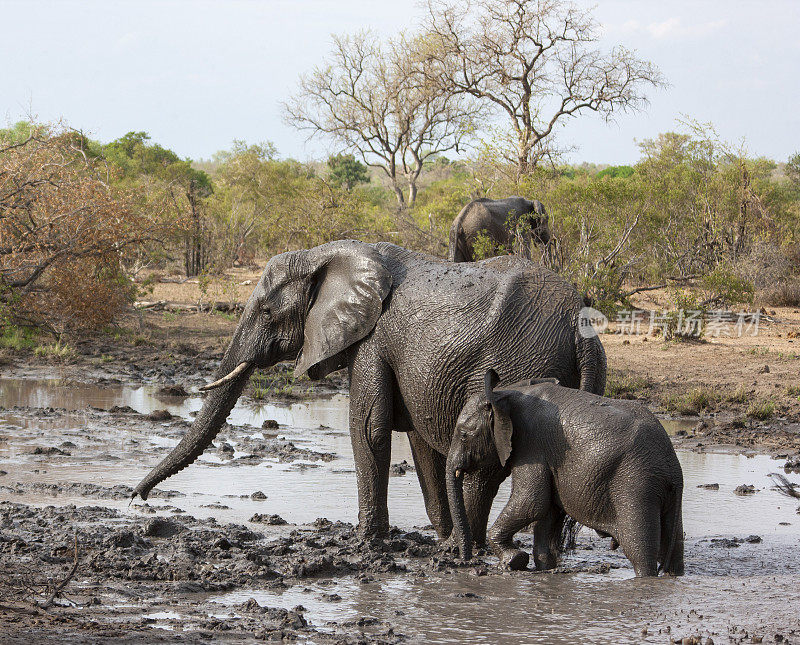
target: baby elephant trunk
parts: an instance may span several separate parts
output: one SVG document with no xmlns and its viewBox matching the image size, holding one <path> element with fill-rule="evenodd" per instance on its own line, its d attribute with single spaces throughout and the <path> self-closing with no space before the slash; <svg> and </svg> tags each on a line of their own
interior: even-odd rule
<svg viewBox="0 0 800 645">
<path fill-rule="evenodd" d="M 450 455 L 447 460 L 446 473 L 446 481 L 448 498 L 453 525 L 454 536 L 459 549 L 460 558 L 467 560 L 472 558 L 472 539 L 463 496 L 463 482 L 464 472 Z"/>
</svg>

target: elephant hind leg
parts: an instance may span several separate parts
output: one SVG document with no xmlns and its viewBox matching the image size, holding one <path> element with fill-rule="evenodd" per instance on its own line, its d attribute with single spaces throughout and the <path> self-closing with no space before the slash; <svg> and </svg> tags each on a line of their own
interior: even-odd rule
<svg viewBox="0 0 800 645">
<path fill-rule="evenodd" d="M 671 507 L 662 515 L 661 532 L 661 546 L 659 558 L 662 568 L 667 575 L 680 576 L 684 574 L 684 542 L 680 499 L 677 508 Z"/>
<path fill-rule="evenodd" d="M 445 539 L 451 534 L 452 525 L 446 489 L 445 470 L 446 458 L 428 445 L 418 433 L 409 429 L 406 433 L 410 443 L 414 463 L 422 492 L 427 514 L 440 539 Z"/>
<path fill-rule="evenodd" d="M 661 518 L 658 509 L 648 509 L 643 512 L 630 512 L 620 518 L 618 529 L 618 541 L 624 553 L 632 564 L 636 577 L 658 576 L 658 558 L 661 547 Z"/>
<path fill-rule="evenodd" d="M 561 545 L 562 532 L 566 516 L 563 510 L 553 505 L 544 518 L 537 521 L 534 526 L 534 549 L 533 554 L 536 570 L 551 570 L 557 566 L 559 552 Z"/>
</svg>

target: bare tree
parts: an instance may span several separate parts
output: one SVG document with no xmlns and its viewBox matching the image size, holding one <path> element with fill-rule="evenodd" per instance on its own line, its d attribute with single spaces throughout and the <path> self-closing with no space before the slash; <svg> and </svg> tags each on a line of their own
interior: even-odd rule
<svg viewBox="0 0 800 645">
<path fill-rule="evenodd" d="M 598 25 L 590 13 L 565 0 L 427 0 L 428 11 L 423 23 L 427 48 L 422 52 L 427 62 L 424 68 L 430 80 L 445 93 L 470 95 L 493 106 L 495 113 L 504 114 L 510 122 L 516 147 L 509 160 L 516 165 L 518 174 L 525 174 L 553 152 L 552 142 L 556 124 L 585 111 L 597 112 L 610 121 L 618 112 L 640 109 L 647 104 L 644 88 L 664 86 L 662 75 L 652 63 L 638 59 L 631 51 L 618 47 L 605 54 L 592 46 L 598 39 Z"/>
<path fill-rule="evenodd" d="M 324 65 L 301 77 L 299 91 L 283 105 L 286 123 L 299 129 L 309 131 L 311 137 L 319 135 L 331 138 L 342 150 L 359 155 L 368 166 L 381 169 L 390 180 L 399 204 L 406 204 L 403 183 L 408 189 L 408 205 L 413 205 L 417 195 L 417 183 L 426 158 L 459 147 L 472 134 L 478 110 L 471 96 L 444 93 L 431 83 L 413 52 L 418 43 L 402 35 L 384 45 L 371 32 L 362 32 L 353 36 L 334 37 L 333 51 Z"/>
</svg>

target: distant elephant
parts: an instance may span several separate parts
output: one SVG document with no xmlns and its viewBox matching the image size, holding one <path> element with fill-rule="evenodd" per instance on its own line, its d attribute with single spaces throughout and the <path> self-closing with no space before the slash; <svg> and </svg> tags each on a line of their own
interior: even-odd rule
<svg viewBox="0 0 800 645">
<path fill-rule="evenodd" d="M 569 386 L 602 393 L 605 382 L 605 353 L 598 338 L 584 338 L 579 332 L 580 299 L 573 287 L 557 274 L 517 257 L 498 258 L 475 264 L 453 264 L 387 243 L 370 244 L 350 240 L 327 243 L 312 249 L 283 253 L 270 259 L 246 306 L 217 372 L 217 381 L 205 387 L 213 390 L 181 443 L 136 486 L 135 493 L 145 499 L 153 487 L 189 465 L 209 446 L 232 409 L 254 369 L 296 359 L 295 375 L 318 379 L 345 366 L 349 373 L 350 399 L 349 423 L 358 485 L 360 531 L 365 536 L 384 535 L 388 529 L 387 491 L 392 430 L 408 434 L 428 514 L 439 536 L 446 538 L 452 529 L 445 480 L 445 460 L 457 415 L 470 394 L 480 389 L 484 371 L 491 365 L 502 365 L 506 380 L 553 375 Z M 490 507 L 502 477 L 501 468 L 488 468 L 467 482 L 466 497 L 473 535 L 483 540 Z"/>
<path fill-rule="evenodd" d="M 488 542 L 502 564 L 512 569 L 526 569 L 529 555 L 514 545 L 513 534 L 534 521 L 534 561 L 537 569 L 555 568 L 565 515 L 616 540 L 633 565 L 636 576 L 657 576 L 659 561 L 667 574 L 683 575 L 682 470 L 669 437 L 661 424 L 643 404 L 605 398 L 596 394 L 561 387 L 555 379 L 535 379 L 496 389 L 500 377 L 491 369 L 485 374 L 484 391 L 471 397 L 459 416 L 447 460 L 447 485 L 454 525 L 454 541 L 465 559 L 471 558 L 471 536 L 462 494 L 462 473 L 490 466 L 511 471 L 512 487 L 511 497 L 489 532 Z"/>
<path fill-rule="evenodd" d="M 550 239 L 547 214 L 544 206 L 541 202 L 514 196 L 498 200 L 483 198 L 474 200 L 465 206 L 456 217 L 451 227 L 449 239 L 449 260 L 453 262 L 467 262 L 475 260 L 475 242 L 482 233 L 495 245 L 503 246 L 509 253 L 514 249 L 527 259 L 531 259 L 531 244 L 545 245 Z"/>
</svg>

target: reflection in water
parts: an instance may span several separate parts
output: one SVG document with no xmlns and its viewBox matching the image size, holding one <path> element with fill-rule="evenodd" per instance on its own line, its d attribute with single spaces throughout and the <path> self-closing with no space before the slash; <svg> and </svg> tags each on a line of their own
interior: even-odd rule
<svg viewBox="0 0 800 645">
<path fill-rule="evenodd" d="M 342 394 L 285 405 L 268 404 L 253 406 L 238 403 L 228 419 L 232 424 L 250 426 L 233 432 L 225 439 L 233 444 L 238 456 L 247 454 L 246 444 L 238 444 L 245 434 L 259 438 L 263 421 L 271 418 L 282 424 L 278 433 L 299 446 L 338 455 L 334 461 L 324 464 L 280 464 L 268 462 L 252 466 L 230 466 L 210 450 L 194 465 L 169 479 L 163 486 L 189 494 L 182 507 L 201 518 L 213 512 L 200 506 L 215 500 L 232 508 L 212 510 L 217 519 L 240 522 L 254 512 L 278 513 L 293 524 L 312 523 L 317 517 L 354 522 L 357 516 L 357 497 L 352 449 L 348 432 L 348 397 Z M 688 537 L 744 532 L 754 525 L 753 518 L 760 517 L 759 532 L 771 534 L 795 534 L 795 527 L 779 525 L 780 521 L 796 521 L 791 502 L 777 503 L 773 493 L 762 490 L 771 485 L 767 475 L 779 466 L 769 457 L 679 451 L 685 481 L 684 502 L 684 527 Z M 183 399 L 158 397 L 156 387 L 72 385 L 65 387 L 55 380 L 0 379 L 0 406 L 59 407 L 76 412 L 70 415 L 48 419 L 21 417 L 11 412 L 0 413 L 0 421 L 23 427 L 35 424 L 41 428 L 69 427 L 86 428 L 87 420 L 80 412 L 90 406 L 105 408 L 127 405 L 144 414 L 163 408 L 188 420 L 201 407 L 202 399 L 196 396 Z M 90 481 L 104 485 L 135 484 L 158 459 L 148 463 L 124 462 L 113 467 L 100 463 L 61 464 L 41 476 L 42 481 L 77 481 Z M 391 522 L 406 529 L 429 524 L 416 476 L 411 472 L 404 476 L 390 478 L 389 501 Z M 413 460 L 407 438 L 401 433 L 393 434 L 392 463 Z M 504 483 L 493 506 L 492 517 L 496 517 L 510 494 L 510 481 Z M 178 438 L 149 434 L 146 441 L 156 446 L 173 446 Z M 739 484 L 752 484 L 763 492 L 743 497 L 730 494 Z M 258 489 L 268 494 L 267 502 L 233 499 L 228 496 L 248 496 Z M 719 491 L 697 488 L 707 483 L 719 483 Z M 664 422 L 672 429 L 683 428 L 675 422 Z"/>
<path fill-rule="evenodd" d="M 679 451 L 685 482 L 683 513 L 687 542 L 687 576 L 677 580 L 631 580 L 631 569 L 620 553 L 607 551 L 607 545 L 584 530 L 582 541 L 592 540 L 594 551 L 581 551 L 573 557 L 614 564 L 611 574 L 518 574 L 478 577 L 466 570 L 423 578 L 387 576 L 365 585 L 347 577 L 326 585 L 311 583 L 281 592 L 255 588 L 210 597 L 224 609 L 253 597 L 261 604 L 289 608 L 302 603 L 312 624 L 324 629 L 326 621 L 354 620 L 369 615 L 396 625 L 414 641 L 494 643 L 642 642 L 643 611 L 686 613 L 695 606 L 722 626 L 736 613 L 754 611 L 769 616 L 800 601 L 793 576 L 798 574 L 800 523 L 793 503 L 770 490 L 767 474 L 780 466 L 770 458 Z M 210 450 L 194 465 L 168 480 L 163 486 L 187 494 L 169 501 L 195 516 L 242 523 L 254 513 L 277 513 L 293 524 L 309 523 L 318 517 L 356 522 L 357 498 L 352 451 L 347 430 L 348 396 L 339 395 L 286 405 L 236 406 L 229 421 L 240 426 L 225 437 L 236 448 L 236 456 L 247 454 L 246 436 L 263 437 L 260 425 L 268 418 L 281 423 L 278 433 L 299 446 L 338 455 L 331 463 L 280 464 L 274 461 L 235 467 Z M 1 481 L 90 482 L 106 486 L 137 483 L 177 440 L 177 435 L 127 428 L 105 428 L 106 435 L 89 439 L 93 431 L 86 407 L 129 406 L 143 413 L 164 408 L 188 420 L 201 405 L 199 396 L 180 400 L 158 398 L 155 387 L 60 386 L 58 382 L 0 379 L 0 406 L 57 407 L 75 411 L 67 415 L 40 418 L 10 410 L 0 411 L 0 433 L 18 439 L 0 445 L 0 466 L 10 474 Z M 429 524 L 414 472 L 389 479 L 390 522 L 406 529 Z M 23 434 L 50 436 L 55 428 L 78 445 L 71 457 L 35 461 L 18 447 Z M 756 532 L 765 542 L 728 549 L 713 548 L 708 540 L 717 536 L 745 536 Z M 392 461 L 413 461 L 405 435 L 393 435 Z M 491 512 L 494 518 L 507 500 L 511 484 L 505 482 Z M 739 484 L 753 484 L 759 492 L 743 498 L 732 493 Z M 12 497 L 26 503 L 53 503 L 53 497 L 30 495 Z M 94 499 L 62 496 L 57 503 L 98 503 Z M 95 457 L 100 450 L 122 458 L 113 464 Z M 267 493 L 264 502 L 248 499 L 256 489 Z M 335 591 L 343 600 L 331 603 L 322 596 Z M 667 635 L 651 634 L 651 642 L 667 642 Z M 102 500 L 104 504 L 125 508 L 127 502 Z M 719 491 L 697 487 L 717 483 Z M 230 508 L 205 508 L 212 503 Z M 155 498 L 153 507 L 165 503 Z"/>
</svg>

